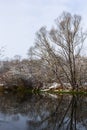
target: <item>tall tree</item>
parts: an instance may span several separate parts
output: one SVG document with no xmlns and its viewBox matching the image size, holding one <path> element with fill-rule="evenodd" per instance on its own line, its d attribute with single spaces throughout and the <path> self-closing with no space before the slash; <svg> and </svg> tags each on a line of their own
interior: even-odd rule
<svg viewBox="0 0 87 130">
<path fill-rule="evenodd" d="M 57 26 L 52 28 L 49 32 L 48 30 L 47 32 L 46 27 L 43 27 L 37 32 L 36 37 L 35 45 L 33 48 L 33 54 L 37 55 L 39 58 L 43 59 L 44 63 L 43 65 L 47 65 L 50 69 L 56 76 L 56 77 L 61 84 L 62 86 L 62 78 L 60 77 L 63 77 L 68 80 L 66 81 L 69 82 L 73 88 L 74 89 L 75 89 L 79 81 L 77 78 L 79 73 L 78 73 L 77 61 L 82 49 L 83 45 L 84 42 L 87 36 L 86 30 L 85 32 L 81 26 L 81 16 L 77 15 L 71 15 L 70 13 L 64 12 L 63 13 L 60 17 L 55 20 Z"/>
<path fill-rule="evenodd" d="M 50 34 L 50 39 L 51 39 L 53 43 L 57 45 L 57 49 L 58 55 L 64 59 L 63 62 L 64 60 L 64 67 L 62 64 L 62 68 L 69 81 L 73 87 L 74 88 L 75 88 L 78 82 L 76 77 L 77 73 L 76 67 L 76 63 L 78 56 L 79 56 L 82 49 L 83 44 L 87 36 L 87 33 L 84 31 L 83 30 L 81 26 L 81 16 L 77 15 L 73 15 L 73 16 L 69 13 L 64 12 L 61 16 L 62 17 L 57 18 L 56 21 L 57 28 L 51 29 Z"/>
</svg>

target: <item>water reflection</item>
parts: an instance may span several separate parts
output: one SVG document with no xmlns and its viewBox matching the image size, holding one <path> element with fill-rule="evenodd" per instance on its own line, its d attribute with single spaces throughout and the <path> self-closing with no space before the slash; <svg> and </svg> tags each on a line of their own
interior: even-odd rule
<svg viewBox="0 0 87 130">
<path fill-rule="evenodd" d="M 54 95 L 50 94 L 40 95 L 33 95 L 21 93 L 15 94 L 4 94 L 0 93 L 0 130 L 87 130 L 87 96 L 81 95 L 72 95 L 74 96 L 68 95 Z"/>
</svg>

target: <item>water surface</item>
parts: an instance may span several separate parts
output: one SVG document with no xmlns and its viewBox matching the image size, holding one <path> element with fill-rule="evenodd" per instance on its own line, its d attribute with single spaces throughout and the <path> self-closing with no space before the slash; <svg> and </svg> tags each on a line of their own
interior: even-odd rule
<svg viewBox="0 0 87 130">
<path fill-rule="evenodd" d="M 67 94 L 61 95 L 44 94 L 42 95 L 30 94 L 16 93 L 18 94 L 6 93 L 0 93 L 0 130 L 87 130 L 87 96 L 81 95 L 65 95 Z"/>
</svg>

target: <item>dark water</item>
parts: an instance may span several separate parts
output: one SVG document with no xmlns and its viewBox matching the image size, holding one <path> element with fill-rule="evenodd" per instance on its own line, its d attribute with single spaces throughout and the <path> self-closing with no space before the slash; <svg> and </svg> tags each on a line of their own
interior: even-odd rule
<svg viewBox="0 0 87 130">
<path fill-rule="evenodd" d="M 16 94 L 12 94 L 8 93 L 4 94 L 0 93 L 0 130 L 87 130 L 87 96 L 81 95 L 73 95 L 75 96 L 69 95 L 57 95 L 59 96 L 53 95 L 49 94 L 51 95 L 46 94 L 42 95 L 32 95 L 20 93 Z"/>
</svg>

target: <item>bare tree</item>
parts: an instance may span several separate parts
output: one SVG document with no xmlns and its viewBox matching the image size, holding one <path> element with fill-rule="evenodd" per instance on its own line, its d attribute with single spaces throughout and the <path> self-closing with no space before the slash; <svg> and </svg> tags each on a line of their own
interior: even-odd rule
<svg viewBox="0 0 87 130">
<path fill-rule="evenodd" d="M 65 78 L 66 81 L 70 83 L 73 88 L 74 89 L 75 89 L 79 81 L 78 78 L 77 79 L 79 72 L 78 74 L 77 61 L 79 55 L 80 55 L 83 45 L 84 42 L 87 36 L 87 33 L 84 31 L 83 30 L 81 26 L 81 16 L 77 15 L 71 15 L 70 13 L 64 12 L 63 13 L 60 17 L 55 20 L 57 26 L 52 28 L 49 32 L 48 30 L 47 32 L 46 27 L 42 27 L 37 33 L 36 36 L 37 36 L 35 41 L 35 45 L 32 50 L 33 53 L 32 54 L 37 56 L 38 58 L 43 60 L 43 66 L 48 66 L 49 70 L 51 70 L 53 74 L 53 76 L 56 75 L 56 79 L 61 83 L 62 86 L 62 78 Z"/>
<path fill-rule="evenodd" d="M 61 69 L 58 65 L 58 58 L 59 58 L 57 54 L 56 56 L 54 45 L 53 47 L 53 43 L 52 45 L 49 38 L 49 33 L 46 29 L 46 27 L 42 27 L 36 34 L 37 38 L 36 36 L 35 46 L 33 48 L 33 55 L 34 55 L 38 58 L 42 60 L 43 61 L 42 64 L 44 69 L 45 67 L 44 72 L 46 81 L 51 82 L 51 81 L 55 81 L 55 80 L 61 83 L 62 86 L 62 83 L 59 76 L 59 72 Z"/>
<path fill-rule="evenodd" d="M 57 19 L 56 20 L 57 29 L 51 29 L 50 34 L 50 39 L 51 39 L 53 43 L 57 45 L 57 49 L 58 55 L 64 59 L 63 61 L 64 61 L 63 65 L 62 66 L 63 71 L 67 77 L 69 81 L 73 88 L 75 88 L 77 84 L 78 80 L 77 82 L 76 75 L 77 75 L 76 64 L 76 60 L 82 49 L 83 44 L 87 36 L 87 33 L 83 31 L 83 29 L 81 27 L 81 16 L 77 15 L 72 16 L 70 13 L 67 13 L 65 12 L 61 15 L 62 16 Z"/>
</svg>

